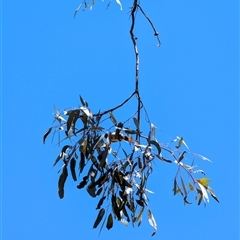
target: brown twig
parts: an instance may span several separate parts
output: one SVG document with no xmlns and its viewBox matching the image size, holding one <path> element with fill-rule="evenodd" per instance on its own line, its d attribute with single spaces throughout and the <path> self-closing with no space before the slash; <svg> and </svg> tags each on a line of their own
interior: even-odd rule
<svg viewBox="0 0 240 240">
<path fill-rule="evenodd" d="M 147 19 L 151 26 L 154 32 L 154 37 L 155 35 L 158 41 L 158 44 L 155 45 L 158 47 L 160 47 L 161 43 L 160 39 L 159 38 L 159 34 L 156 30 L 151 20 L 150 19 L 145 13 L 139 4 L 137 4 L 137 6 L 140 10 L 146 19 Z"/>
</svg>

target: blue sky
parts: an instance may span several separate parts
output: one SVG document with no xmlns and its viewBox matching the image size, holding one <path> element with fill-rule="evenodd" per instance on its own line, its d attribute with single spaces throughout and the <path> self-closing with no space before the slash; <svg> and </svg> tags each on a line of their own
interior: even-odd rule
<svg viewBox="0 0 240 240">
<path fill-rule="evenodd" d="M 95 208 L 98 200 L 90 198 L 86 191 L 76 189 L 76 183 L 69 180 L 66 185 L 65 198 L 60 200 L 57 193 L 58 170 L 61 166 L 51 167 L 60 150 L 49 142 L 42 144 L 42 135 L 51 124 L 54 104 L 60 109 L 79 105 L 79 93 L 86 99 L 93 111 L 108 109 L 120 103 L 134 91 L 134 54 L 129 35 L 130 20 L 128 13 L 131 1 L 122 0 L 123 12 L 114 1 L 106 11 L 107 1 L 103 2 L 98 0 L 92 11 L 78 12 L 75 21 L 72 14 L 81 1 L 22 1 L 11 0 L 2 2 L 2 171 L 2 239 L 9 240 L 22 239 L 26 240 L 51 239 L 98 239 L 99 229 L 92 230 L 93 223 L 97 215 Z M 151 120 L 159 129 L 157 136 L 160 142 L 168 141 L 178 136 L 183 136 L 191 150 L 209 157 L 213 163 L 198 160 L 198 167 L 204 169 L 211 181 L 211 185 L 220 200 L 220 205 L 211 198 L 206 207 L 195 204 L 184 206 L 181 196 L 172 196 L 173 179 L 177 169 L 174 164 L 170 165 L 157 161 L 148 187 L 156 193 L 150 196 L 150 205 L 158 225 L 158 231 L 154 239 L 237 239 L 239 235 L 239 37 L 239 8 L 238 1 L 232 0 L 208 1 L 142 0 L 141 5 L 158 30 L 162 44 L 160 48 L 153 47 L 156 41 L 149 25 L 139 12 L 137 19 L 136 32 L 140 56 L 140 93 Z M 124 238 L 149 239 L 152 232 L 146 217 L 139 228 L 126 227 L 116 221 L 113 230 L 102 230 L 101 239 L 120 239 Z M 131 102 L 124 111 L 117 114 L 118 118 L 129 112 L 134 112 L 135 105 Z"/>
</svg>

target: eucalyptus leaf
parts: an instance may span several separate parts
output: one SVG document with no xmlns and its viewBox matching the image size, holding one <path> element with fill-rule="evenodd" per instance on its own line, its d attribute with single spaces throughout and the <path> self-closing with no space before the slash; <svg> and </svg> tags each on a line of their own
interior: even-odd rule
<svg viewBox="0 0 240 240">
<path fill-rule="evenodd" d="M 113 227 L 113 218 L 111 212 L 108 217 L 107 222 L 106 228 L 109 230 Z"/>
<path fill-rule="evenodd" d="M 61 200 L 64 196 L 64 185 L 68 176 L 68 172 L 67 167 L 68 166 L 64 165 L 62 173 L 59 178 L 58 185 L 58 193 Z"/>
<path fill-rule="evenodd" d="M 153 145 L 157 148 L 158 152 L 158 155 L 162 154 L 161 153 L 161 149 L 160 144 L 156 141 L 152 140 L 148 142 L 150 144 L 148 145 Z"/>
<path fill-rule="evenodd" d="M 94 223 L 93 228 L 97 228 L 97 227 L 101 221 L 105 213 L 105 209 L 103 207 L 99 212 L 97 217 Z"/>
<path fill-rule="evenodd" d="M 77 181 L 76 172 L 75 173 L 76 159 L 74 158 L 73 157 L 70 161 L 70 168 L 73 180 L 76 181 Z"/>
<path fill-rule="evenodd" d="M 43 142 L 45 145 L 45 141 L 47 137 L 50 133 L 52 129 L 52 127 L 50 127 L 45 133 L 43 137 Z"/>
</svg>

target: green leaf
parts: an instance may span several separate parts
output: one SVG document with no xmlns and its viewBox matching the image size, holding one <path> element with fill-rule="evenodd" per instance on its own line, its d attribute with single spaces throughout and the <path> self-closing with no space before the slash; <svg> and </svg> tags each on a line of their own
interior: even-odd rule
<svg viewBox="0 0 240 240">
<path fill-rule="evenodd" d="M 121 140 L 123 139 L 119 138 L 123 136 L 121 135 L 120 137 L 120 131 L 121 131 L 123 127 L 123 123 L 121 122 L 120 121 L 116 127 L 115 136 L 114 134 L 111 136 L 114 136 L 114 139 L 118 140 L 122 139 Z"/>
<path fill-rule="evenodd" d="M 96 197 L 96 192 L 95 194 L 96 188 L 96 187 L 91 184 L 93 183 L 89 184 L 87 188 L 87 192 L 88 192 L 90 196 L 95 197 Z"/>
<path fill-rule="evenodd" d="M 199 194 L 198 195 L 198 205 L 200 205 L 203 198 L 203 194 L 202 194 L 201 190 L 197 189 Z"/>
<path fill-rule="evenodd" d="M 84 107 L 88 107 L 88 103 L 80 96 L 82 95 L 79 95 L 81 103 Z"/>
<path fill-rule="evenodd" d="M 70 114 L 67 121 L 67 136 L 71 135 L 70 134 L 69 135 L 71 128 L 74 134 L 75 132 L 75 124 L 79 116 L 80 111 L 78 110 L 72 110 L 70 113 Z"/>
<path fill-rule="evenodd" d="M 192 191 L 194 191 L 194 187 L 189 181 L 189 189 Z"/>
<path fill-rule="evenodd" d="M 149 208 L 148 211 L 148 220 L 150 225 L 154 228 L 154 233 L 153 231 L 152 236 L 156 234 L 155 233 L 157 232 L 157 225 L 153 215 L 151 211 L 150 210 Z"/>
<path fill-rule="evenodd" d="M 163 157 L 160 155 L 153 155 L 156 157 L 161 160 L 165 162 L 172 163 L 172 161 Z"/>
<path fill-rule="evenodd" d="M 97 205 L 96 209 L 100 209 L 100 207 L 101 207 L 103 203 L 106 198 L 106 196 L 103 196 L 99 201 Z"/>
<path fill-rule="evenodd" d="M 101 186 L 97 191 L 96 194 L 96 196 L 100 195 L 103 189 Z"/>
<path fill-rule="evenodd" d="M 81 174 L 83 170 L 85 165 L 85 158 L 83 153 L 81 150 L 80 156 L 79 169 L 79 170 Z"/>
<path fill-rule="evenodd" d="M 138 132 L 140 132 L 139 122 L 137 118 L 133 118 L 133 120 Z"/>
<path fill-rule="evenodd" d="M 72 177 L 74 181 L 77 181 L 76 172 L 75 173 L 76 159 L 74 158 L 73 157 L 70 161 L 70 168 Z"/>
<path fill-rule="evenodd" d="M 206 190 L 206 187 L 202 185 L 202 184 L 197 181 L 197 182 L 199 186 L 203 196 L 204 202 L 207 202 L 205 201 L 209 202 L 209 198 Z"/>
<path fill-rule="evenodd" d="M 117 121 L 113 114 L 111 113 L 113 112 L 109 112 L 111 121 L 112 121 L 114 125 L 117 125 Z"/>
<path fill-rule="evenodd" d="M 107 220 L 106 228 L 109 230 L 113 227 L 113 218 L 111 213 L 110 213 Z"/>
<path fill-rule="evenodd" d="M 106 159 L 108 155 L 108 147 L 105 147 L 105 150 L 101 152 L 101 153 L 98 157 L 98 158 L 100 161 L 99 166 L 100 168 L 105 166 L 106 164 Z"/>
<path fill-rule="evenodd" d="M 175 147 L 178 148 L 180 148 L 183 143 L 188 150 L 189 148 L 186 143 L 182 137 L 178 137 L 178 135 L 175 140 L 173 141 L 175 141 L 179 140 L 178 144 L 179 145 Z"/>
<path fill-rule="evenodd" d="M 135 130 L 133 130 L 129 128 L 124 128 L 123 131 L 128 134 L 138 134 L 139 132 Z"/>
<path fill-rule="evenodd" d="M 220 203 L 220 202 L 214 192 L 213 189 L 212 189 L 208 186 L 207 190 L 214 199 L 219 203 Z"/>
<path fill-rule="evenodd" d="M 142 207 L 144 207 L 144 202 L 142 200 L 138 200 L 138 198 L 136 201 L 138 204 L 139 205 Z"/>
<path fill-rule="evenodd" d="M 184 157 L 184 155 L 186 152 L 187 151 L 183 151 L 179 157 L 177 161 L 178 163 L 182 161 Z"/>
<path fill-rule="evenodd" d="M 185 196 L 187 196 L 187 191 L 183 180 L 181 176 L 181 181 L 184 193 Z"/>
<path fill-rule="evenodd" d="M 205 187 L 208 188 L 208 184 L 210 181 L 210 179 L 208 178 L 200 178 L 202 179 L 198 179 L 197 182 L 198 182 Z"/>
<path fill-rule="evenodd" d="M 43 144 L 45 144 L 45 141 L 47 137 L 50 133 L 52 129 L 52 127 L 50 127 L 45 133 L 43 137 Z"/>
<path fill-rule="evenodd" d="M 81 189 L 86 186 L 87 182 L 88 176 L 84 176 L 86 177 L 83 177 L 83 179 L 79 184 L 77 187 L 79 189 Z"/>
<path fill-rule="evenodd" d="M 68 176 L 68 172 L 67 167 L 68 166 L 64 165 L 62 173 L 59 178 L 58 185 L 58 190 L 59 188 L 58 193 L 61 200 L 64 196 L 64 185 Z"/>
<path fill-rule="evenodd" d="M 118 220 L 121 220 L 120 210 L 119 209 L 116 201 L 116 197 L 113 193 L 112 196 L 111 201 L 114 214 L 117 216 Z"/>
<path fill-rule="evenodd" d="M 179 139 L 178 146 L 176 146 L 176 148 L 180 148 L 183 142 L 183 138 L 181 136 Z"/>
<path fill-rule="evenodd" d="M 97 228 L 97 227 L 101 221 L 105 213 L 105 209 L 103 207 L 99 212 L 97 217 L 94 223 L 93 228 Z"/>
<path fill-rule="evenodd" d="M 175 196 L 177 193 L 177 181 L 175 177 L 174 181 L 174 185 L 173 190 Z"/>
<path fill-rule="evenodd" d="M 61 158 L 61 152 L 56 159 L 53 165 L 53 167 L 56 165 Z"/>
<path fill-rule="evenodd" d="M 148 142 L 150 146 L 151 145 L 154 145 L 156 147 L 158 151 L 158 155 L 160 155 L 161 151 L 161 148 L 158 142 L 153 140 L 152 140 Z"/>
<path fill-rule="evenodd" d="M 56 165 L 61 158 L 64 159 L 65 157 L 65 153 L 69 147 L 72 147 L 68 145 L 65 145 L 62 149 L 62 150 L 55 161 L 53 165 L 53 167 Z"/>
<path fill-rule="evenodd" d="M 139 222 L 137 221 L 141 220 L 144 209 L 144 207 L 142 207 L 138 214 L 139 215 L 135 218 L 133 222 Z"/>
</svg>

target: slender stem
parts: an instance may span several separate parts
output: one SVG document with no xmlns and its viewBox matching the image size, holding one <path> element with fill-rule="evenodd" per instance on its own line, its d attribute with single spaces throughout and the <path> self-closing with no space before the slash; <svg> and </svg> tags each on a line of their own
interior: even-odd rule
<svg viewBox="0 0 240 240">
<path fill-rule="evenodd" d="M 138 123 L 140 126 L 140 120 L 141 104 L 142 106 L 141 102 L 139 90 L 139 55 L 136 41 L 137 39 L 134 34 L 135 21 L 136 17 L 136 13 L 138 5 L 138 0 L 133 0 L 133 4 L 131 12 L 131 16 L 132 22 L 130 30 L 130 34 L 134 49 L 135 57 L 136 57 L 135 64 L 135 89 L 136 95 L 138 102 L 138 108 L 137 115 Z M 140 138 L 140 134 L 137 134 L 136 136 L 136 140 L 139 140 Z"/>
<path fill-rule="evenodd" d="M 146 19 L 147 19 L 151 26 L 154 32 L 154 37 L 155 35 L 158 41 L 158 44 L 155 45 L 157 46 L 159 47 L 161 44 L 161 42 L 159 38 L 159 34 L 155 28 L 151 20 L 150 19 L 145 13 L 139 4 L 137 6 L 140 10 Z"/>
<path fill-rule="evenodd" d="M 101 116 L 101 117 L 106 114 L 115 110 L 121 107 L 131 99 L 136 93 L 136 91 L 134 91 L 127 99 L 117 106 L 113 108 L 107 110 L 103 112 L 95 114 L 92 115 L 94 116 Z"/>
</svg>

